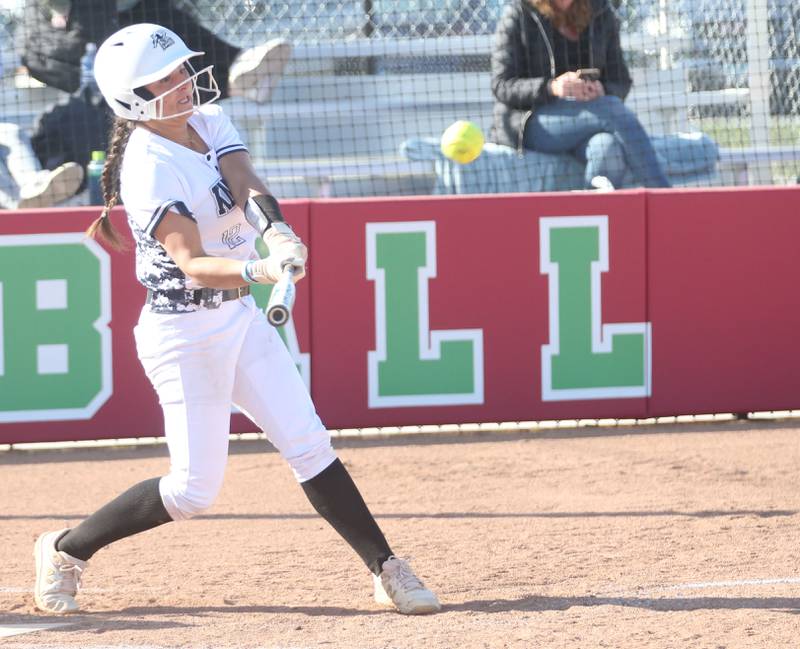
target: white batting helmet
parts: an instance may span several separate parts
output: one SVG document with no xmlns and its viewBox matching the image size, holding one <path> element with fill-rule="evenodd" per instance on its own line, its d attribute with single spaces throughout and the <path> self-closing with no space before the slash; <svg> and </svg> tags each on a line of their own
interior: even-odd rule
<svg viewBox="0 0 800 649">
<path fill-rule="evenodd" d="M 180 37 L 170 30 L 156 24 L 142 23 L 123 28 L 106 39 L 97 51 L 94 66 L 95 79 L 104 98 L 116 115 L 130 120 L 143 121 L 154 119 L 165 119 L 192 112 L 197 105 L 214 101 L 220 93 L 209 66 L 195 73 L 188 59 L 205 54 L 189 49 Z M 163 115 L 163 97 L 184 84 L 192 81 L 194 92 L 193 107 L 181 113 Z M 156 98 L 141 87 L 164 78 L 182 63 L 189 68 L 192 75 Z M 207 75 L 208 79 L 202 86 L 198 79 L 202 75 Z"/>
</svg>

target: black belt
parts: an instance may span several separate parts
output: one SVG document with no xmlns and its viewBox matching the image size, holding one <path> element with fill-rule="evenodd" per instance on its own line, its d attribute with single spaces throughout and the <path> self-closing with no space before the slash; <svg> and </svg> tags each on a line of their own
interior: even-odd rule
<svg viewBox="0 0 800 649">
<path fill-rule="evenodd" d="M 197 305 L 205 303 L 211 302 L 216 294 L 222 294 L 221 301 L 228 301 L 242 298 L 250 294 L 250 286 L 244 286 L 234 289 L 197 289 L 193 291 L 193 295 L 192 302 Z"/>
<path fill-rule="evenodd" d="M 249 286 L 245 286 L 234 289 L 218 289 L 206 288 L 193 290 L 190 294 L 190 302 L 196 305 L 212 309 L 217 308 L 221 302 L 239 299 L 249 295 L 251 291 Z M 159 294 L 148 288 L 147 293 L 146 304 L 151 305 Z"/>
</svg>

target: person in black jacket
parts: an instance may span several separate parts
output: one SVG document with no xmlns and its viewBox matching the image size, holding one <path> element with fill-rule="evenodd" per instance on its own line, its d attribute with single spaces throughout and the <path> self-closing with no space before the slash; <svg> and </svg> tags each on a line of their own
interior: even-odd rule
<svg viewBox="0 0 800 649">
<path fill-rule="evenodd" d="M 162 24 L 203 52 L 196 62 L 200 69 L 213 64 L 222 99 L 235 94 L 262 103 L 268 102 L 272 91 L 280 78 L 291 53 L 291 45 L 283 38 L 271 39 L 261 45 L 244 50 L 228 43 L 202 26 L 194 15 L 180 9 L 174 0 L 32 0 L 26 4 L 23 24 L 24 50 L 22 61 L 31 76 L 45 84 L 70 93 L 44 110 L 35 120 L 31 144 L 41 167 L 54 171 L 69 163 L 76 163 L 85 169 L 93 151 L 107 149 L 111 115 L 96 86 L 81 78 L 81 61 L 86 52 L 87 43 L 100 43 L 121 26 L 147 22 Z M 86 187 L 86 175 L 82 174 L 77 192 Z"/>
<path fill-rule="evenodd" d="M 203 53 L 196 63 L 202 68 L 213 64 L 222 99 L 231 96 L 241 96 L 266 104 L 291 55 L 291 44 L 283 38 L 271 39 L 260 45 L 246 49 L 232 45 L 201 25 L 196 16 L 183 10 L 175 0 L 31 0 L 26 3 L 22 27 L 23 43 L 22 62 L 32 77 L 50 86 L 73 94 L 80 87 L 80 61 L 87 43 L 97 44 L 121 27 L 144 22 L 157 23 L 171 29 Z"/>
<path fill-rule="evenodd" d="M 242 96 L 260 103 L 267 103 L 290 57 L 292 47 L 284 38 L 274 38 L 252 48 L 243 49 L 229 43 L 202 25 L 199 19 L 202 6 L 198 6 L 193 13 L 182 8 L 181 3 L 171 0 L 116 0 L 120 10 L 118 16 L 119 28 L 141 23 L 155 23 L 170 29 L 195 48 L 204 52 L 195 63 L 200 69 L 212 64 L 222 99 L 231 96 Z"/>
<path fill-rule="evenodd" d="M 80 85 L 80 62 L 85 53 L 87 43 L 100 43 L 116 29 L 117 13 L 116 0 L 31 0 L 26 2 L 22 22 L 19 28 L 22 39 L 22 55 L 21 60 L 31 77 L 51 87 L 70 93 L 78 92 Z"/>
<path fill-rule="evenodd" d="M 633 84 L 620 47 L 618 20 L 607 0 L 511 0 L 498 23 L 492 55 L 492 89 L 495 101 L 491 140 L 520 150 L 527 149 L 549 153 L 570 153 L 586 164 L 585 188 L 611 185 L 618 188 L 629 170 L 642 185 L 649 187 L 668 187 L 669 183 L 659 163 L 649 138 L 635 114 L 622 103 Z"/>
<path fill-rule="evenodd" d="M 46 169 L 54 169 L 68 163 L 76 163 L 86 170 L 93 151 L 105 151 L 108 146 L 108 136 L 112 121 L 112 114 L 105 102 L 94 79 L 92 67 L 94 62 L 92 44 L 88 50 L 82 63 L 80 86 L 78 90 L 50 106 L 36 118 L 30 140 L 32 148 L 42 167 Z M 85 173 L 77 191 L 81 191 L 86 187 L 87 179 Z"/>
</svg>

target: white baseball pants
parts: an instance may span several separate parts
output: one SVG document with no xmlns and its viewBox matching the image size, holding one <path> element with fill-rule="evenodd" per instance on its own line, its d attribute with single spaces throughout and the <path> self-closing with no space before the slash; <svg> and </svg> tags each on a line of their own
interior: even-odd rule
<svg viewBox="0 0 800 649">
<path fill-rule="evenodd" d="M 165 507 L 174 520 L 183 520 L 198 514 L 210 507 L 221 489 L 227 457 L 232 403 L 252 419 L 291 466 L 298 481 L 303 482 L 316 476 L 336 459 L 328 433 L 317 414 L 309 394 L 283 341 L 249 295 L 243 299 L 224 302 L 219 308 L 174 314 L 157 314 L 144 307 L 134 331 L 138 354 L 147 375 L 156 390 L 164 413 L 165 433 L 170 455 L 170 473 L 160 480 L 160 491 Z"/>
</svg>

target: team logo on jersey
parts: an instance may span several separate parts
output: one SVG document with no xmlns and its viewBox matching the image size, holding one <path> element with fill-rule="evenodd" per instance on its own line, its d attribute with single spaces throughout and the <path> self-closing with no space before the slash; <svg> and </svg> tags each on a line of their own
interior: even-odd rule
<svg viewBox="0 0 800 649">
<path fill-rule="evenodd" d="M 240 245 L 244 244 L 247 241 L 239 234 L 241 229 L 241 224 L 236 224 L 222 233 L 222 242 L 231 249 L 233 249 Z"/>
<path fill-rule="evenodd" d="M 216 202 L 218 214 L 220 218 L 232 210 L 235 206 L 235 201 L 230 190 L 221 178 L 216 184 L 212 186 L 210 190 Z"/>
<path fill-rule="evenodd" d="M 166 30 L 159 30 L 151 34 L 154 49 L 155 48 L 160 46 L 164 50 L 174 44 L 174 39 L 167 34 Z"/>
</svg>

